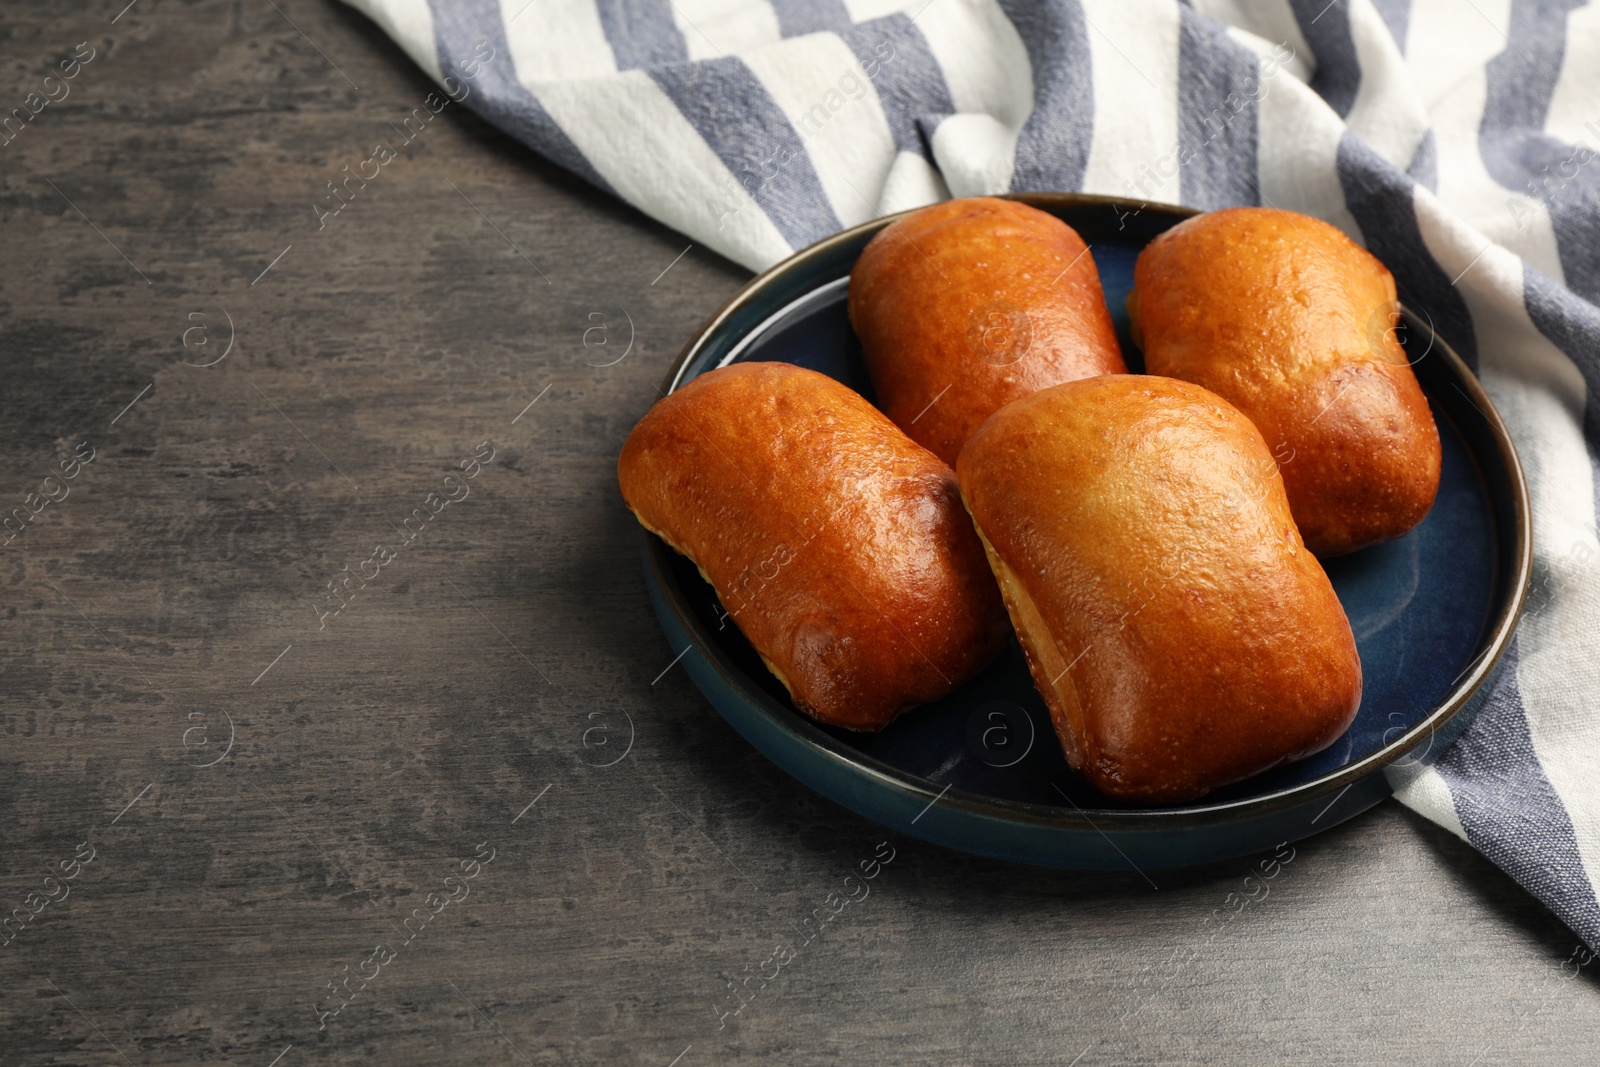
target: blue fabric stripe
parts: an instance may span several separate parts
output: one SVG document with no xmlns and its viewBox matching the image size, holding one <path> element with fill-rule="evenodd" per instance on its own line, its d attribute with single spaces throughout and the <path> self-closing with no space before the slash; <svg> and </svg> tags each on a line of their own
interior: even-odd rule
<svg viewBox="0 0 1600 1067">
<path fill-rule="evenodd" d="M 1536 269 L 1525 264 L 1523 290 L 1524 304 L 1531 320 L 1540 333 L 1565 353 L 1581 371 L 1587 388 L 1587 400 L 1583 425 L 1591 471 L 1591 491 L 1595 501 L 1594 510 L 1596 525 L 1600 529 L 1600 456 L 1596 446 L 1600 444 L 1600 309 L 1574 296 Z"/>
<path fill-rule="evenodd" d="M 828 31 L 843 32 L 853 24 L 850 14 L 842 0 L 772 0 L 772 5 L 778 19 L 781 33 L 784 38 L 806 35 L 810 33 Z"/>
<path fill-rule="evenodd" d="M 1427 249 L 1416 218 L 1411 180 L 1348 131 L 1341 139 L 1337 155 L 1337 170 L 1347 207 L 1359 225 L 1368 248 L 1388 266 L 1395 277 L 1401 303 L 1430 319 L 1441 336 L 1475 369 L 1477 362 L 1475 331 L 1465 301 Z"/>
<path fill-rule="evenodd" d="M 1584 417 L 1584 429 L 1593 453 L 1594 446 L 1600 442 L 1600 309 L 1574 296 L 1538 270 L 1525 264 L 1523 290 L 1524 302 L 1530 318 L 1539 332 L 1571 358 L 1582 374 L 1587 387 L 1588 400 Z"/>
<path fill-rule="evenodd" d="M 1542 129 L 1565 50 L 1566 20 L 1570 11 L 1583 5 L 1586 0 L 1512 0 L 1507 48 L 1489 61 L 1487 68 L 1488 91 L 1480 133 L 1480 147 L 1489 148 L 1483 141 L 1493 142 L 1520 129 Z M 1485 163 L 1491 163 L 1486 151 Z"/>
<path fill-rule="evenodd" d="M 685 40 L 674 19 L 670 0 L 596 0 L 599 19 L 620 70 L 641 69 L 662 64 L 687 61 L 688 54 Z"/>
<path fill-rule="evenodd" d="M 1600 905 L 1582 862 L 1570 816 L 1545 774 L 1534 749 L 1516 677 L 1520 646 L 1513 641 L 1488 700 L 1466 731 L 1434 765 L 1449 787 L 1457 815 L 1472 845 L 1548 906 L 1589 945 L 1600 949 Z"/>
<path fill-rule="evenodd" d="M 1487 101 L 1479 132 L 1479 152 L 1489 173 L 1503 186 L 1544 201 L 1552 217 L 1566 285 L 1587 299 L 1600 301 L 1600 173 L 1600 160 L 1578 165 L 1575 148 L 1541 133 L 1565 53 L 1567 16 L 1583 0 L 1513 0 L 1507 48 L 1487 64 Z"/>
<path fill-rule="evenodd" d="M 1405 53 L 1411 7 L 1411 0 L 1373 0 L 1374 5 L 1386 24 L 1402 55 Z"/>
<path fill-rule="evenodd" d="M 1044 6 L 1023 0 L 999 0 L 1000 6 L 1023 40 L 1032 67 L 1035 107 L 1020 131 L 1010 185 L 1013 191 L 1081 189 L 1092 139 L 1095 119 L 1095 105 L 1086 20 L 1078 0 L 1064 0 Z"/>
<path fill-rule="evenodd" d="M 494 48 L 494 59 L 482 65 L 473 79 L 460 79 L 472 89 L 463 104 L 558 164 L 606 192 L 616 195 L 612 188 L 515 75 L 498 0 L 429 0 L 435 33 L 438 62 L 443 75 L 452 77 L 461 65 L 473 59 L 479 42 L 485 42 Z"/>
<path fill-rule="evenodd" d="M 1309 84 L 1342 119 L 1348 115 L 1360 88 L 1362 72 L 1350 29 L 1348 0 L 1289 0 L 1299 27 L 1316 60 L 1316 73 Z"/>
<path fill-rule="evenodd" d="M 1267 90 L 1255 55 L 1226 36 L 1225 27 L 1185 6 L 1180 9 L 1180 42 L 1178 82 L 1180 199 L 1183 204 L 1208 210 L 1228 206 L 1257 205 L 1257 99 Z M 1142 200 L 1150 194 L 1137 184 L 1148 180 L 1143 173 L 1131 182 Z"/>
<path fill-rule="evenodd" d="M 1590 302 L 1600 302 L 1600 154 L 1588 147 L 1571 145 L 1536 132 L 1529 132 L 1517 137 L 1501 139 L 1496 167 L 1490 168 L 1497 181 L 1506 184 L 1519 175 L 1524 179 L 1518 190 L 1541 201 L 1551 215 L 1562 271 L 1567 287 Z"/>
<path fill-rule="evenodd" d="M 748 66 L 733 56 L 651 70 L 650 75 L 744 187 L 793 249 L 800 249 L 842 228 L 814 169 L 799 133 Z M 830 113 L 823 100 L 817 106 Z"/>
<path fill-rule="evenodd" d="M 1438 178 L 1437 142 L 1434 132 L 1430 127 L 1419 143 L 1406 172 L 1413 180 L 1431 190 L 1436 191 Z"/>
<path fill-rule="evenodd" d="M 931 162 L 931 135 L 939 120 L 956 111 L 943 72 L 921 32 L 904 13 L 859 24 L 839 34 L 867 72 L 877 71 L 872 79 L 898 149 L 919 153 Z"/>
</svg>

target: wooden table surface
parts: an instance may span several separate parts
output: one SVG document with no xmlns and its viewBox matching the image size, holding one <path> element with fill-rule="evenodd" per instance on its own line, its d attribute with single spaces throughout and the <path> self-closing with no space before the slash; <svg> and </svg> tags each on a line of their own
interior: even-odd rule
<svg viewBox="0 0 1600 1067">
<path fill-rule="evenodd" d="M 23 107 L 61 59 L 93 55 L 1 152 L 0 507 L 22 509 L 0 540 L 0 891 L 28 919 L 0 951 L 0 1063 L 9 1064 L 766 1064 L 1497 1064 L 1597 1062 L 1600 983 L 1562 968 L 1576 939 L 1489 862 L 1392 802 L 1302 845 L 1263 898 L 1222 929 L 1207 921 L 1250 872 L 1248 860 L 1156 877 L 1042 871 L 963 856 L 883 831 L 791 781 L 738 738 L 677 669 L 646 601 L 633 524 L 614 488 L 616 452 L 680 346 L 746 273 L 563 174 L 452 103 L 321 226 L 331 181 L 357 169 L 432 87 L 363 17 L 327 0 L 168 0 L 8 3 L 1 19 L 4 108 Z M 895 857 L 861 900 L 765 985 L 775 945 L 886 838 Z"/>
</svg>

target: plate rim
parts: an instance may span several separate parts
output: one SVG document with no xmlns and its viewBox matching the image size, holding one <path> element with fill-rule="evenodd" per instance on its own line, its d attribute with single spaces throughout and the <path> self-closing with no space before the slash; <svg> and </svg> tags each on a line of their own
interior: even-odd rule
<svg viewBox="0 0 1600 1067">
<path fill-rule="evenodd" d="M 1394 766 L 1413 766 L 1403 761 L 1425 744 L 1422 764 L 1436 737 L 1460 715 L 1496 671 L 1512 641 L 1524 607 L 1532 570 L 1531 504 L 1523 465 L 1503 420 L 1475 373 L 1434 329 L 1401 304 L 1402 320 L 1429 338 L 1463 392 L 1484 417 L 1509 482 L 1513 535 L 1512 588 L 1482 638 L 1482 647 L 1442 701 L 1401 736 L 1360 758 L 1308 782 L 1245 798 L 1180 807 L 1108 808 L 1059 807 L 984 795 L 950 785 L 941 790 L 927 780 L 850 747 L 825 732 L 803 714 L 779 702 L 736 667 L 719 646 L 705 636 L 667 565 L 675 551 L 640 526 L 647 579 L 656 585 L 703 661 L 732 693 L 841 770 L 867 777 L 917 803 L 939 803 L 974 816 L 1035 825 L 1053 830 L 1103 833 L 1102 823 L 1111 822 L 1118 833 L 1165 833 L 1292 811 Z M 822 259 L 920 209 L 914 208 L 858 223 L 796 252 L 754 276 L 699 326 L 674 360 L 658 390 L 665 397 L 681 386 L 683 375 L 714 333 L 778 279 L 811 261 Z M 1109 208 L 1123 217 L 1147 213 L 1176 221 L 1203 213 L 1195 208 L 1094 194 L 1062 192 L 1023 192 L 996 195 L 1042 209 Z M 767 315 L 738 344 L 788 308 L 787 304 Z"/>
</svg>

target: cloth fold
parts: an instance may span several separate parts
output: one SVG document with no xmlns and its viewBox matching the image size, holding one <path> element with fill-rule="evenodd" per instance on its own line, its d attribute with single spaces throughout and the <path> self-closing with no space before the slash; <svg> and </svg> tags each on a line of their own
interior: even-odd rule
<svg viewBox="0 0 1600 1067">
<path fill-rule="evenodd" d="M 1424 313 L 1479 374 L 1513 434 L 1529 476 L 1535 527 L 1536 580 L 1514 649 L 1473 725 L 1434 765 L 1393 772 L 1398 799 L 1476 847 L 1546 904 L 1593 948 L 1600 948 L 1600 571 L 1596 524 L 1596 448 L 1600 438 L 1600 144 L 1600 7 L 1569 0 L 1514 0 L 1489 7 L 1446 0 L 609 0 L 345 0 L 375 20 L 447 93 L 472 71 L 465 104 L 556 163 L 754 271 L 847 225 L 948 197 L 1030 190 L 1078 190 L 1203 208 L 1264 204 L 1325 218 L 1378 255 L 1394 271 L 1403 302 Z"/>
</svg>

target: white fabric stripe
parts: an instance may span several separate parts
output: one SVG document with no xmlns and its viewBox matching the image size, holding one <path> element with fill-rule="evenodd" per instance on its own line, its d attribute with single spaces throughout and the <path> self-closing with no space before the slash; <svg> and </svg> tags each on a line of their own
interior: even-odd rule
<svg viewBox="0 0 1600 1067">
<path fill-rule="evenodd" d="M 904 12 L 915 15 L 918 10 L 925 6 L 928 0 L 843 0 L 844 5 L 853 22 L 858 23 L 900 12 Z"/>
<path fill-rule="evenodd" d="M 897 153 L 893 134 L 873 83 L 850 48 L 833 33 L 819 33 L 786 40 L 779 46 L 755 51 L 743 58 L 794 127 L 840 222 L 847 227 L 874 217 L 883 186 Z"/>
<path fill-rule="evenodd" d="M 1231 39 L 1249 49 L 1261 60 L 1271 57 L 1284 73 L 1307 85 L 1315 73 L 1304 50 L 1297 50 L 1286 60 L 1282 59 L 1281 46 L 1295 47 L 1287 41 L 1271 42 L 1253 33 L 1229 27 L 1226 32 Z"/>
<path fill-rule="evenodd" d="M 1357 242 L 1364 242 L 1362 231 L 1346 206 L 1337 168 L 1337 153 L 1345 127 L 1330 107 L 1307 85 L 1292 79 L 1281 79 L 1258 101 L 1258 183 L 1264 205 L 1313 215 L 1336 226 Z"/>
<path fill-rule="evenodd" d="M 1522 620 L 1519 680 L 1525 705 L 1536 710 L 1528 714 L 1532 743 L 1547 776 L 1567 810 L 1591 884 L 1600 885 L 1600 719 L 1593 711 L 1594 694 L 1600 687 L 1600 661 L 1577 651 L 1590 646 L 1600 629 L 1600 580 L 1595 563 L 1600 551 L 1592 527 L 1563 544 L 1554 533 L 1545 540 L 1554 554 L 1547 559 L 1554 593 L 1546 608 Z M 1593 507 L 1592 491 L 1587 506 Z"/>
<path fill-rule="evenodd" d="M 441 82 L 442 76 L 439 66 L 431 11 L 427 0 L 344 0 L 351 6 L 375 22 L 388 36 L 399 44 L 409 57 L 437 83 Z"/>
<path fill-rule="evenodd" d="M 1473 0 L 1470 8 L 1458 0 L 1413 0 L 1409 18 L 1406 57 L 1411 79 L 1424 106 L 1430 112 L 1466 78 L 1481 77 L 1486 63 L 1506 48 L 1505 30 L 1509 24 L 1510 0 Z"/>
<path fill-rule="evenodd" d="M 1033 74 L 1027 51 L 1017 31 L 993 0 L 934 0 L 917 19 L 915 24 L 922 33 L 943 72 L 957 113 L 978 112 L 1018 131 L 1034 109 Z"/>
<path fill-rule="evenodd" d="M 644 71 L 628 71 L 607 78 L 539 85 L 538 98 L 551 116 L 621 197 L 668 225 L 692 235 L 716 251 L 756 271 L 788 255 L 792 251 L 775 226 L 653 80 Z M 672 160 L 671 181 L 663 180 L 663 160 Z"/>
<path fill-rule="evenodd" d="M 1140 6 L 1121 0 L 1083 0 L 1082 7 L 1088 27 L 1094 93 L 1098 112 L 1102 101 L 1115 101 L 1120 114 L 1115 120 L 1095 122 L 1082 188 L 1086 192 L 1178 203 L 1180 199 L 1179 131 L 1178 124 L 1179 11 L 1176 5 Z"/>
<path fill-rule="evenodd" d="M 935 159 L 954 197 L 1001 194 L 1008 191 L 1014 168 L 1018 129 L 1002 124 L 987 114 L 959 114 L 943 121 L 936 130 L 932 145 Z"/>
<path fill-rule="evenodd" d="M 1546 133 L 1570 143 L 1582 143 L 1600 152 L 1600 4 L 1593 3 L 1568 14 L 1566 49 L 1560 74 L 1552 98 L 1545 126 Z"/>
<path fill-rule="evenodd" d="M 782 38 L 781 29 L 776 13 L 766 0 L 672 0 L 673 17 L 685 39 L 688 58 L 692 61 L 744 53 L 779 42 Z"/>
<path fill-rule="evenodd" d="M 1479 132 L 1487 100 L 1487 74 L 1482 59 L 1458 78 L 1432 105 L 1429 115 L 1434 128 L 1438 153 L 1438 198 L 1487 239 L 1524 256 L 1543 272 L 1559 282 L 1564 277 L 1552 220 L 1540 200 L 1500 185 L 1487 170 L 1479 150 Z M 1508 4 L 1480 3 L 1481 17 L 1464 17 L 1455 7 L 1447 32 L 1451 50 L 1459 48 L 1478 56 L 1492 56 L 1506 48 L 1505 33 L 1509 25 Z M 1416 19 L 1420 13 L 1439 21 L 1441 0 L 1417 0 L 1408 37 L 1417 39 L 1439 28 L 1418 26 Z M 1432 56 L 1432 47 L 1419 42 L 1411 48 L 1413 78 L 1421 62 L 1450 63 L 1445 56 Z M 1498 26 L 1485 20 L 1500 15 Z"/>
<path fill-rule="evenodd" d="M 1464 841 L 1470 841 L 1456 811 L 1448 785 L 1435 769 L 1414 764 L 1404 767 L 1391 766 L 1384 771 L 1398 801 L 1436 823 Z"/>
<path fill-rule="evenodd" d="M 1013 171 L 1018 134 L 1034 107 L 1032 64 L 1015 28 L 993 0 L 933 0 L 915 20 L 944 76 L 958 114 L 941 122 L 933 137 L 933 154 L 944 180 L 954 197 L 1008 192 Z"/>
<path fill-rule="evenodd" d="M 1418 189 L 1415 199 L 1419 227 L 1430 252 L 1448 274 L 1461 276 L 1458 286 L 1472 316 L 1480 358 L 1480 377 L 1511 432 L 1527 472 L 1532 507 L 1536 562 L 1551 570 L 1553 592 L 1544 608 L 1524 616 L 1519 633 L 1520 659 L 1517 678 L 1536 754 L 1573 822 L 1581 858 L 1591 882 L 1600 883 L 1600 717 L 1592 712 L 1592 694 L 1600 689 L 1600 661 L 1573 653 L 1600 633 L 1600 572 L 1594 526 L 1594 482 L 1581 428 L 1587 388 L 1577 367 L 1533 326 L 1523 302 L 1523 265 L 1513 254 L 1493 245 L 1454 217 L 1425 189 Z"/>
<path fill-rule="evenodd" d="M 899 152 L 885 181 L 877 212 L 880 216 L 924 206 L 947 199 L 952 195 L 940 173 L 919 154 L 910 152 Z"/>
<path fill-rule="evenodd" d="M 1193 5 L 1197 11 L 1229 26 L 1232 31 L 1249 33 L 1267 43 L 1267 49 L 1254 49 L 1263 55 L 1270 54 L 1273 45 L 1284 44 L 1293 49 L 1298 61 L 1293 72 L 1299 80 L 1308 81 L 1314 72 L 1314 57 L 1300 30 L 1292 8 L 1286 0 L 1194 0 Z"/>
<path fill-rule="evenodd" d="M 525 83 L 530 76 L 539 82 L 600 76 L 617 71 L 616 59 L 605 33 L 594 0 L 503 0 L 502 9 L 505 18 L 508 45 L 516 67 Z"/>
<path fill-rule="evenodd" d="M 1348 14 L 1352 38 L 1361 68 L 1361 81 L 1356 98 L 1345 121 L 1349 129 L 1391 163 L 1403 171 L 1409 166 L 1429 126 L 1426 110 L 1412 88 L 1408 71 L 1392 35 L 1382 17 L 1368 0 L 1351 0 Z"/>
</svg>

